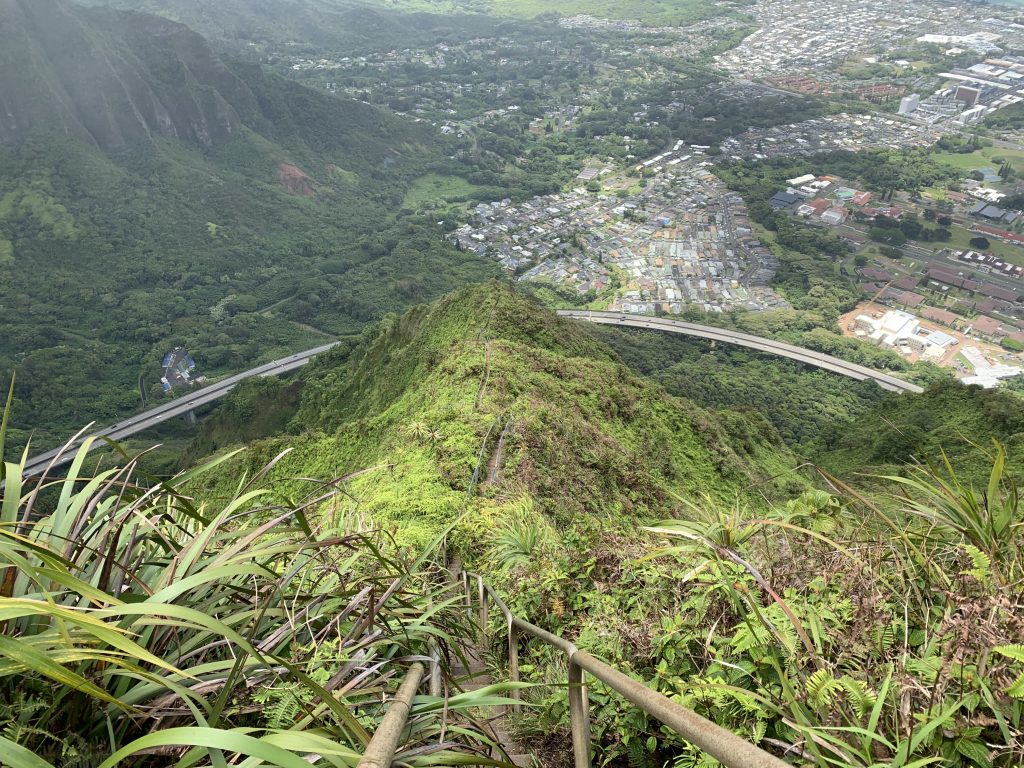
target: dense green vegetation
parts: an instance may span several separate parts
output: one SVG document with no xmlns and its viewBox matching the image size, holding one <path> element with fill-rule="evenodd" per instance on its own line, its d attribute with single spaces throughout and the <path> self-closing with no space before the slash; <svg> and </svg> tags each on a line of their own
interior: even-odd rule
<svg viewBox="0 0 1024 768">
<path fill-rule="evenodd" d="M 56 665 L 34 660 L 8 679 L 29 682 L 4 694 L 26 714 L 6 727 L 3 745 L 16 768 L 35 766 L 11 741 L 57 762 L 71 754 L 91 766 L 112 747 L 89 738 L 109 711 L 113 744 L 127 754 L 154 744 L 203 744 L 177 765 L 257 753 L 270 765 L 291 765 L 268 744 L 306 755 L 315 765 L 354 758 L 378 720 L 380 687 L 389 688 L 432 633 L 457 652 L 474 630 L 412 553 L 431 552 L 447 530 L 449 551 L 493 581 L 516 611 L 774 753 L 800 764 L 898 768 L 935 763 L 966 768 L 1010 768 L 1022 757 L 1021 619 L 1012 594 L 1024 575 L 1020 538 L 1024 528 L 1016 490 L 1022 423 L 1009 395 L 946 385 L 916 397 L 880 395 L 858 385 L 830 390 L 828 380 L 811 380 L 835 420 L 817 419 L 823 466 L 843 478 L 813 476 L 757 410 L 715 400 L 702 356 L 672 342 L 656 355 L 648 333 L 622 340 L 557 317 L 500 284 L 469 288 L 380 324 L 308 366 L 301 386 L 263 381 L 236 392 L 196 450 L 219 449 L 220 459 L 151 492 L 109 471 L 88 486 L 65 482 L 37 498 L 8 471 L 4 520 L 26 517 L 28 538 L 0 534 L 0 555 L 18 591 L 0 596 L 0 605 L 40 605 L 32 622 L 19 613 L 7 640 L 43 648 Z M 601 762 L 702 767 L 708 759 L 595 681 L 589 681 L 592 716 Z M 519 669 L 539 686 L 523 692 L 530 705 L 514 726 L 536 753 L 556 766 L 567 754 L 564 670 L 550 651 L 535 643 L 522 651 Z M 120 716 L 120 704 L 163 702 L 162 695 L 194 703 L 157 736 L 146 736 L 151 720 Z M 796 381 L 757 361 L 736 389 L 752 392 L 754 375 L 769 392 L 753 406 L 770 410 L 797 389 Z M 901 479 L 859 481 L 857 471 L 882 471 L 945 447 L 963 474 L 901 469 Z M 620 358 L 682 390 L 686 373 L 670 363 L 677 352 L 694 372 L 688 388 L 713 410 L 671 395 L 626 369 Z M 382 664 L 334 699 L 340 666 L 358 646 Z M 437 736 L 439 701 L 423 697 L 406 750 Z M 67 702 L 109 701 L 105 708 L 80 706 L 58 724 L 41 693 L 54 684 Z M 224 706 L 211 705 L 203 680 L 238 668 Z M 958 433 L 1002 439 L 1012 450 L 971 448 Z M 55 624 L 89 599 L 69 640 Z M 106 537 L 119 548 L 114 559 L 94 555 L 91 543 Z M 226 446 L 280 428 L 238 455 Z M 116 648 L 149 665 L 134 678 Z M 484 701 L 489 692 L 448 700 L 453 710 Z M 162 643 L 170 630 L 153 618 L 176 616 L 177 643 Z M 321 636 L 337 622 L 346 642 L 338 647 Z M 141 536 L 120 528 L 127 520 L 153 522 Z M 368 636 L 366 609 L 389 631 Z M 806 433 L 788 436 L 803 452 L 815 439 Z M 74 544 L 55 555 L 69 530 L 83 531 Z M 119 563 L 144 562 L 129 583 Z M 351 536 L 361 530 L 385 530 L 387 539 Z M 389 599 L 381 608 L 365 598 L 377 589 Z M 253 741 L 225 740 L 244 727 Z M 67 558 L 76 566 L 52 584 Z M 22 646 L 0 644 L 4 660 Z M 138 637 L 117 636 L 117 620 Z M 218 630 L 229 643 L 205 643 Z M 80 678 L 97 687 L 70 690 Z"/>
<path fill-rule="evenodd" d="M 682 136 L 689 144 L 716 145 L 725 138 L 741 133 L 752 128 L 771 126 L 810 119 L 828 111 L 829 105 L 815 98 L 757 90 L 732 93 L 728 87 L 707 88 L 721 80 L 720 74 L 705 65 L 680 60 L 671 65 L 673 78 L 637 87 L 619 99 L 609 99 L 607 104 L 588 113 L 580 122 L 579 133 L 585 136 L 608 134 L 626 134 L 646 141 L 658 148 L 667 146 Z M 641 113 L 646 119 L 639 124 L 635 117 Z"/>
<path fill-rule="evenodd" d="M 543 516 L 528 512 L 499 525 L 479 566 L 496 573 L 515 611 L 544 618 L 544 625 L 570 634 L 577 644 L 630 669 L 640 680 L 797 764 L 896 768 L 909 765 L 1014 766 L 1021 760 L 1022 695 L 1020 615 L 1006 587 L 1021 578 L 1021 514 L 1015 486 L 1001 473 L 1003 454 L 998 454 L 985 494 L 944 477 L 917 470 L 898 480 L 906 495 L 883 507 L 843 487 L 837 495 L 813 490 L 783 504 L 754 510 L 697 500 L 680 502 L 676 517 L 648 530 L 667 544 L 652 554 L 650 539 L 617 537 L 568 545 Z M 707 766 L 708 758 L 635 710 L 598 682 L 591 685 L 594 725 L 603 738 L 605 759 L 617 757 L 635 765 Z M 563 697 L 538 690 L 528 697 L 539 707 L 521 720 L 520 730 L 555 751 L 565 742 Z M 550 655 L 535 646 L 519 663 L 535 675 L 549 669 Z"/>
<path fill-rule="evenodd" d="M 851 423 L 834 425 L 824 430 L 812 450 L 822 466 L 838 476 L 847 477 L 856 471 L 890 475 L 912 455 L 920 460 L 936 459 L 943 451 L 951 457 L 962 478 L 977 483 L 984 479 L 991 464 L 991 442 L 994 438 L 1004 445 L 1011 456 L 1021 456 L 1024 427 L 1019 396 L 1003 390 L 986 390 L 976 387 L 965 387 L 953 382 L 940 382 L 929 388 L 925 394 L 905 397 L 885 397 L 883 401 Z M 1012 472 L 1020 479 L 1020 465 L 1011 465 Z"/>
<path fill-rule="evenodd" d="M 666 511 L 672 495 L 706 492 L 724 500 L 758 487 L 761 494 L 802 485 L 800 479 L 785 475 L 792 464 L 781 441 L 766 434 L 762 418 L 752 415 L 716 420 L 702 409 L 672 397 L 629 373 L 606 347 L 572 324 L 560 321 L 540 306 L 497 285 L 465 289 L 432 306 L 390 320 L 353 350 L 324 353 L 308 368 L 299 408 L 288 429 L 303 436 L 258 442 L 247 461 L 260 461 L 293 444 L 296 449 L 278 466 L 282 492 L 290 492 L 289 475 L 340 475 L 367 467 L 391 467 L 389 474 L 356 479 L 347 487 L 363 511 L 391 524 L 401 521 L 400 540 L 423 540 L 474 492 L 500 505 L 504 500 L 527 496 L 561 519 L 652 519 Z"/>
<path fill-rule="evenodd" d="M 399 215 L 409 184 L 444 160 L 433 134 L 366 105 L 314 92 L 248 65 L 223 63 L 189 30 L 152 17 L 79 9 L 51 0 L 40 3 L 7 3 L 0 47 L 2 91 L 33 120 L 18 124 L 0 145 L 0 315 L 0 380 L 19 370 L 12 441 L 24 442 L 33 427 L 37 446 L 55 442 L 89 421 L 111 421 L 139 405 L 139 374 L 154 397 L 159 397 L 160 357 L 175 344 L 189 347 L 205 375 L 241 370 L 256 362 L 321 343 L 327 335 L 353 333 L 373 318 L 450 290 L 454 285 L 495 275 L 494 267 L 447 246 L 435 220 Z M 84 76 L 93 97 L 72 105 L 33 84 L 75 88 Z M 54 54 L 55 39 L 38 33 L 32 14 L 47 14 L 49 35 L 65 34 L 64 47 L 78 49 L 81 61 Z M 116 99 L 151 99 L 173 119 L 120 107 Z M 136 82 L 142 93 L 129 96 L 118 90 L 122 81 Z M 190 87 L 178 88 L 178 76 L 186 77 Z"/>
<path fill-rule="evenodd" d="M 630 368 L 658 382 L 674 395 L 690 398 L 702 406 L 713 410 L 730 409 L 759 414 L 769 420 L 784 442 L 800 452 L 825 431 L 845 425 L 878 406 L 885 393 L 872 382 L 860 382 L 734 346 L 718 345 L 670 334 L 597 326 L 591 330 L 615 351 Z"/>
<path fill-rule="evenodd" d="M 1024 429 L 1018 396 L 1006 391 L 964 387 L 932 370 L 915 372 L 922 384 L 929 385 L 925 395 L 891 394 L 868 382 L 860 382 L 727 345 L 714 345 L 669 334 L 596 326 L 590 331 L 611 347 L 630 368 L 660 383 L 669 393 L 689 398 L 705 408 L 747 411 L 764 416 L 794 452 L 839 477 L 849 478 L 858 473 L 894 474 L 909 460 L 935 459 L 943 450 L 952 458 L 963 480 L 983 482 L 990 468 L 989 439 L 998 439 L 1013 457 L 1021 454 Z M 850 347 L 839 351 L 848 359 L 857 359 L 859 350 L 879 355 L 861 359 L 862 364 L 882 368 L 899 359 L 873 347 Z M 810 347 L 809 336 L 794 336 L 783 333 L 781 337 Z M 810 333 L 827 339 L 820 328 Z M 755 314 L 749 317 L 754 322 L 765 319 Z"/>
<path fill-rule="evenodd" d="M 0 601 L 4 622 L 0 659 L 0 762 L 13 768 L 115 765 L 227 765 L 226 755 L 247 756 L 258 765 L 303 766 L 305 757 L 331 765 L 354 765 L 386 711 L 381 698 L 398 687 L 412 657 L 426 657 L 443 642 L 454 658 L 464 650 L 472 629 L 447 599 L 448 588 L 425 552 L 416 560 L 395 552 L 381 535 L 363 532 L 344 519 L 319 519 L 339 490 L 312 482 L 290 507 L 269 504 L 258 477 L 244 479 L 227 499 L 199 505 L 189 496 L 198 478 L 215 468 L 216 462 L 149 487 L 133 461 L 76 483 L 86 455 L 78 455 L 68 479 L 23 486 L 20 462 L 0 463 L 0 573 L 4 573 Z M 466 709 L 504 701 L 500 687 L 440 699 L 419 697 L 399 758 L 413 766 L 455 761 L 488 743 Z M 0 431 L 0 457 L 4 451 L 5 410 Z"/>
<path fill-rule="evenodd" d="M 498 584 L 515 610 L 773 751 L 796 744 L 823 765 L 898 766 L 939 754 L 956 766 L 1014 765 L 1022 707 L 1004 693 L 1019 672 L 992 648 L 1012 643 L 1020 630 L 999 586 L 1018 579 L 1020 514 L 1009 479 L 997 472 L 984 507 L 966 486 L 986 486 L 993 456 L 958 439 L 958 432 L 1003 439 L 1016 458 L 1021 429 L 1009 395 L 946 385 L 916 397 L 884 395 L 873 387 L 785 369 L 785 364 L 668 340 L 566 323 L 502 288 L 470 289 L 386 323 L 353 348 L 315 361 L 287 436 L 260 441 L 200 494 L 226 492 L 237 472 L 292 448 L 269 476 L 276 493 L 287 499 L 302 488 L 295 476 L 345 476 L 346 502 L 331 513 L 385 526 L 404 547 L 425 543 L 459 511 L 467 511 L 450 542 L 466 561 Z M 590 691 L 602 758 L 642 765 L 705 765 L 700 755 L 596 682 Z M 538 751 L 556 761 L 568 745 L 564 690 L 537 688 L 516 728 Z M 948 449 L 965 487 L 941 490 L 939 478 L 919 475 L 903 499 L 888 496 L 895 485 L 856 479 L 859 471 L 895 473 L 912 457 L 933 458 Z M 565 674 L 551 653 L 534 644 L 520 660 L 526 678 L 558 684 Z M 796 470 L 800 454 L 873 494 L 867 498 L 832 479 L 832 492 L 808 489 L 813 479 Z M 711 410 L 677 398 L 625 371 L 616 355 Z M 990 516 L 994 538 L 973 531 L 956 512 L 960 505 Z M 671 517 L 661 528 L 681 545 L 658 553 L 656 536 L 637 527 Z M 914 440 L 903 434 L 923 413 L 933 414 Z M 965 631 L 984 612 L 984 634 Z M 740 365 L 724 378 L 722 364 L 735 357 Z M 1006 466 L 1019 477 L 1019 458 Z"/>
</svg>

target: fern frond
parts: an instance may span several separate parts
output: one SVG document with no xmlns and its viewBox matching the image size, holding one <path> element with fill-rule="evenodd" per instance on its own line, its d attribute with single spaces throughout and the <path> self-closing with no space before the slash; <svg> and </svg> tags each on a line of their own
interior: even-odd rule
<svg viewBox="0 0 1024 768">
<path fill-rule="evenodd" d="M 809 701 L 819 707 L 831 707 L 834 693 L 840 689 L 840 683 L 833 676 L 830 670 L 823 668 L 815 671 L 807 680 L 806 687 Z"/>
<path fill-rule="evenodd" d="M 1024 661 L 1024 644 L 1009 644 L 1007 645 L 996 646 L 993 650 L 1002 655 L 1017 661 Z"/>
<path fill-rule="evenodd" d="M 848 702 L 858 718 L 864 718 L 871 710 L 877 701 L 877 694 L 862 681 L 853 678 L 845 674 L 838 681 L 844 692 Z"/>
<path fill-rule="evenodd" d="M 970 575 L 983 585 L 990 583 L 991 573 L 991 560 L 988 556 L 975 546 L 967 543 L 964 548 L 972 562 L 973 568 L 961 571 L 961 575 Z"/>
</svg>

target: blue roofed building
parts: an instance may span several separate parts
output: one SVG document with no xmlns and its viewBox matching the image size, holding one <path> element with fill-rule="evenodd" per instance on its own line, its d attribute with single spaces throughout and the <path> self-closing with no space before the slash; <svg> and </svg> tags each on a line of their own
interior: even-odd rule
<svg viewBox="0 0 1024 768">
<path fill-rule="evenodd" d="M 161 362 L 162 369 L 161 384 L 165 393 L 171 392 L 174 388 L 184 385 L 191 385 L 205 379 L 197 371 L 197 366 L 191 354 L 184 347 L 176 347 L 165 355 Z"/>
</svg>

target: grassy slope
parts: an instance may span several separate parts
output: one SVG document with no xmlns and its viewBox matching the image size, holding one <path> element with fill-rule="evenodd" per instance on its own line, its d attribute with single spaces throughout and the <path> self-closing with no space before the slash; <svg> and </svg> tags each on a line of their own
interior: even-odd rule
<svg viewBox="0 0 1024 768">
<path fill-rule="evenodd" d="M 823 432 L 816 445 L 811 448 L 814 460 L 838 477 L 849 478 L 856 473 L 875 474 L 892 474 L 910 458 L 940 461 L 943 450 L 949 455 L 962 478 L 979 486 L 986 481 L 991 462 L 986 453 L 991 449 L 991 440 L 996 439 L 1004 444 L 1008 453 L 1010 473 L 1019 480 L 1024 476 L 1024 423 L 1020 397 L 1009 392 L 968 387 L 951 382 L 935 385 L 920 395 L 888 396 L 871 411 L 860 415 L 856 422 L 839 425 Z"/>
<path fill-rule="evenodd" d="M 706 494 L 721 501 L 749 500 L 802 487 L 803 481 L 788 472 L 795 465 L 787 449 L 763 436 L 772 433 L 757 417 L 728 414 L 721 419 L 629 373 L 610 351 L 584 331 L 497 285 L 466 288 L 428 307 L 421 307 L 384 325 L 378 335 L 349 354 L 346 362 L 318 361 L 308 375 L 299 412 L 291 425 L 302 437 L 282 437 L 257 443 L 244 460 L 251 469 L 285 449 L 293 449 L 278 469 L 282 493 L 298 493 L 301 484 L 287 477 L 334 477 L 371 467 L 389 467 L 351 481 L 352 509 L 400 529 L 403 540 L 416 541 L 441 528 L 465 507 L 471 479 L 480 461 L 480 482 L 469 503 L 477 512 L 499 518 L 525 499 L 553 524 L 585 530 L 592 520 L 603 530 L 633 531 L 637 520 L 661 519 L 678 507 L 673 495 L 694 499 Z M 500 433 L 505 432 L 500 469 L 492 482 Z"/>
</svg>

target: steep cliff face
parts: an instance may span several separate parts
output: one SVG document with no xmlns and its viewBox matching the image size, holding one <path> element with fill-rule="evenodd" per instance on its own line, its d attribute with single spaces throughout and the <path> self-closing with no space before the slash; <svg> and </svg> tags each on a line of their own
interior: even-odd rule
<svg viewBox="0 0 1024 768">
<path fill-rule="evenodd" d="M 166 19 L 142 14 L 80 8 L 59 0 L 0 0 L 0 141 L 14 144 L 47 132 L 86 139 L 105 150 L 115 150 L 155 136 L 172 137 L 207 148 L 237 132 L 243 114 L 254 114 L 257 109 L 253 93 L 210 49 L 204 40 L 186 27 Z"/>
</svg>

